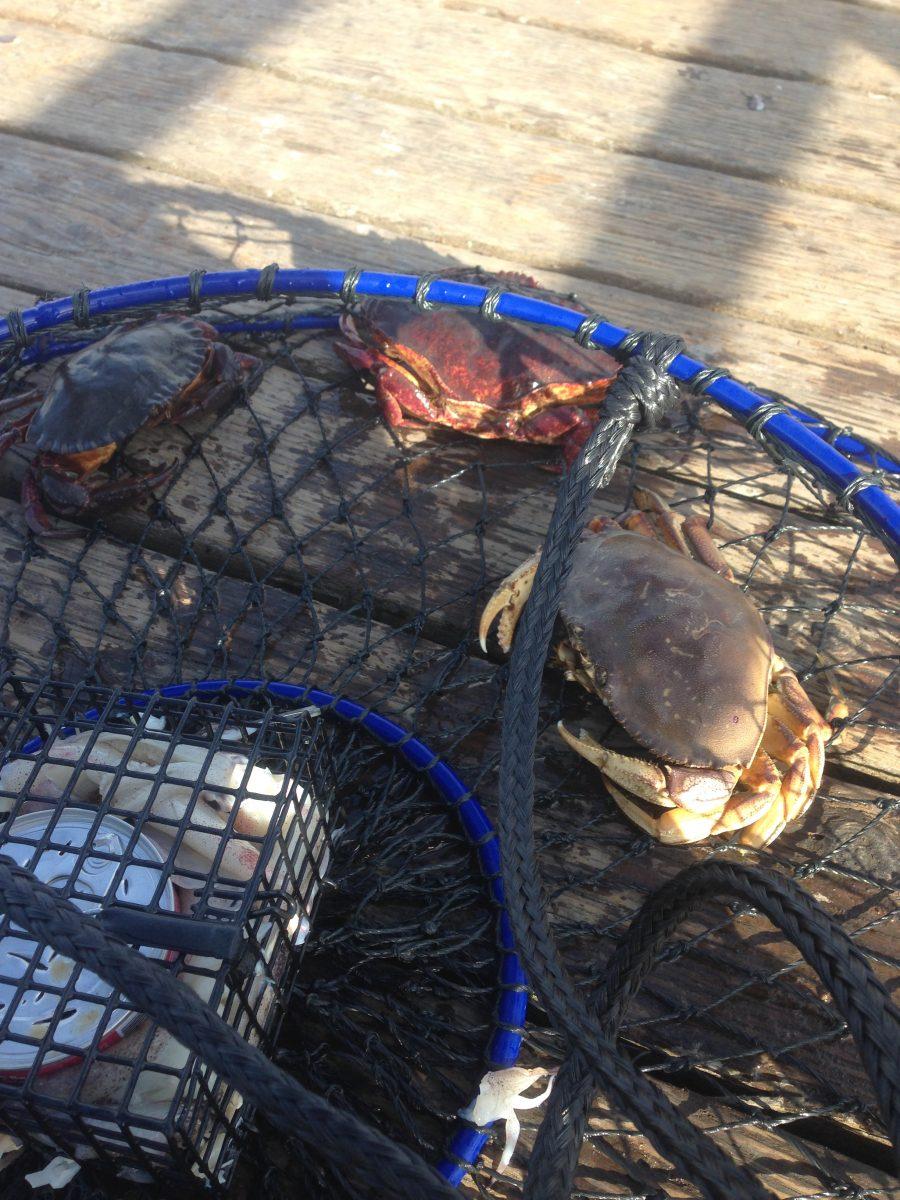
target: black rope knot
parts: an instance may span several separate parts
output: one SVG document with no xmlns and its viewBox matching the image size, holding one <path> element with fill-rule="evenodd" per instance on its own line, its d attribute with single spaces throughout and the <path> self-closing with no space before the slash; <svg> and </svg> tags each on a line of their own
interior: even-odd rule
<svg viewBox="0 0 900 1200">
<path fill-rule="evenodd" d="M 621 419 L 641 430 L 654 428 L 665 414 L 679 401 L 679 384 L 668 372 L 668 367 L 684 347 L 681 339 L 662 334 L 645 333 L 628 335 L 618 347 L 631 355 L 618 374 L 604 402 L 605 415 Z"/>
</svg>

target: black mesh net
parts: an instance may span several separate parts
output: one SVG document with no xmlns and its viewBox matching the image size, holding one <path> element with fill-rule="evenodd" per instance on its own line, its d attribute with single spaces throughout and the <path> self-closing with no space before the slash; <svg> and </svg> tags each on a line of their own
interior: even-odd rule
<svg viewBox="0 0 900 1200">
<path fill-rule="evenodd" d="M 203 310 L 214 325 L 251 319 L 286 328 L 229 334 L 229 343 L 264 360 L 265 376 L 251 397 L 222 411 L 140 433 L 125 448 L 123 462 L 179 463 L 153 501 L 79 522 L 71 538 L 36 539 L 25 533 L 18 490 L 29 450 L 13 449 L 0 462 L 2 667 L 26 676 L 131 688 L 209 677 L 262 677 L 318 686 L 389 714 L 448 759 L 491 812 L 495 800 L 505 663 L 493 646 L 482 656 L 473 635 L 491 586 L 535 550 L 545 530 L 556 484 L 553 448 L 482 441 L 443 429 L 393 431 L 381 420 L 371 392 L 336 359 L 330 333 L 286 329 L 302 305 L 244 303 Z M 662 846 L 625 821 L 594 770 L 559 741 L 557 719 L 604 740 L 617 734 L 602 706 L 553 670 L 545 673 L 536 819 L 549 912 L 568 966 L 588 989 L 602 979 L 604 961 L 643 898 L 684 866 L 714 853 L 762 863 L 797 878 L 839 919 L 886 983 L 896 979 L 893 882 L 900 845 L 897 830 L 895 571 L 887 550 L 800 467 L 774 456 L 713 405 L 687 396 L 679 413 L 632 445 L 610 488 L 594 502 L 595 515 L 617 516 L 631 505 L 636 486 L 650 487 L 677 512 L 709 518 L 716 542 L 820 711 L 836 693 L 850 709 L 829 749 L 826 779 L 810 811 L 763 852 L 719 838 L 688 847 Z M 456 820 L 422 778 L 357 730 L 347 745 L 347 827 L 281 1038 L 276 1059 L 314 1088 L 436 1159 L 455 1112 L 474 1095 L 495 999 L 495 916 Z M 713 910 L 690 925 L 627 1011 L 622 1043 L 681 1109 L 779 1196 L 892 1195 L 889 1148 L 869 1083 L 845 1026 L 811 971 L 761 917 Z M 696 1195 L 601 1097 L 594 1106 L 576 1180 L 577 1196 Z M 234 1195 L 294 1196 L 300 1171 L 310 1195 L 342 1195 L 339 1165 L 303 1159 L 259 1119 L 238 1169 Z M 510 1167 L 497 1171 L 495 1146 L 463 1187 L 487 1197 L 518 1194 L 538 1113 L 523 1113 L 523 1140 Z M 563 1047 L 533 1007 L 522 1063 L 552 1065 Z M 40 384 L 52 369 L 14 351 L 3 363 L 5 396 Z M 69 1184 L 70 1197 L 126 1195 L 125 1188 L 86 1175 Z M 29 1194 L 22 1175 L 37 1161 L 32 1155 L 10 1166 L 2 1180 L 12 1196 Z M 80 343 L 102 328 L 53 335 Z"/>
</svg>

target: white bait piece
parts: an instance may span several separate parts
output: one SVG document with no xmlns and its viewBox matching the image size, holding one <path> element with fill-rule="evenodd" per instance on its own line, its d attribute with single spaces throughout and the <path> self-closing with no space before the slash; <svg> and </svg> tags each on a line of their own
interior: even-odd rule
<svg viewBox="0 0 900 1200">
<path fill-rule="evenodd" d="M 25 1179 L 33 1189 L 48 1187 L 55 1190 L 65 1187 L 81 1169 L 80 1165 L 71 1158 L 63 1156 L 57 1156 L 42 1170 L 25 1175 Z"/>
</svg>

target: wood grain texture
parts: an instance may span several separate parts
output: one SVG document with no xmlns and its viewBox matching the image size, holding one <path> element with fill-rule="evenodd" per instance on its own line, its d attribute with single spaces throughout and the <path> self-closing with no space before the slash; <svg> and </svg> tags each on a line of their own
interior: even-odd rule
<svg viewBox="0 0 900 1200">
<path fill-rule="evenodd" d="M 415 13 L 403 1 L 350 3 L 342 0 L 285 20 L 281 0 L 263 0 L 254 7 L 259 23 L 277 32 L 249 45 L 244 23 L 213 0 L 198 0 L 178 23 L 155 25 L 148 40 L 141 36 L 147 8 L 140 0 L 106 6 L 57 5 L 50 16 L 19 0 L 0 0 L 0 14 L 29 22 L 8 21 L 3 30 L 15 40 L 1 56 L 14 102 L 5 115 L 9 123 L 20 124 L 89 70 L 96 71 L 101 60 L 124 58 L 122 49 L 111 53 L 110 38 L 190 53 L 201 59 L 180 69 L 207 74 L 203 56 L 214 57 L 219 75 L 235 64 L 290 83 L 299 102 L 304 103 L 310 90 L 334 92 L 352 112 L 364 97 L 376 107 L 389 101 L 437 110 L 445 121 L 458 117 L 592 147 L 705 168 L 896 209 L 899 205 L 894 105 L 873 94 L 680 63 L 616 45 L 511 22 L 499 27 L 490 17 L 435 7 Z M 367 23 L 391 28 L 392 50 L 387 56 L 377 41 L 349 34 Z M 267 86 L 259 98 L 277 113 L 286 112 Z M 36 57 L 47 65 L 38 82 L 29 66 Z M 524 92 L 515 63 L 528 71 L 528 90 Z M 125 91 L 142 87 L 133 77 Z"/>
<path fill-rule="evenodd" d="M 718 0 L 690 0 L 674 5 L 664 0 L 637 0 L 627 5 L 596 5 L 587 0 L 575 0 L 567 6 L 554 5 L 547 0 L 445 0 L 446 5 L 459 11 L 491 13 L 507 21 L 530 23 L 551 31 L 572 30 L 583 36 L 635 48 L 649 54 L 796 79 L 831 83 L 865 92 L 896 94 L 900 87 L 897 64 L 900 45 L 895 7 L 824 0 L 795 0 L 789 5 L 777 0 L 744 0 L 736 5 Z"/>
<path fill-rule="evenodd" d="M 31 293 L 0 285 L 0 311 L 4 314 L 13 309 L 23 309 L 29 307 L 35 303 L 36 297 Z"/>
<path fill-rule="evenodd" d="M 522 269 L 516 262 L 377 229 L 367 222 L 323 216 L 293 206 L 243 197 L 207 185 L 191 184 L 129 164 L 112 162 L 100 156 L 0 135 L 0 148 L 7 166 L 5 182 L 7 203 L 0 208 L 0 278 L 15 279 L 23 292 L 62 294 L 87 284 L 94 286 L 184 272 L 199 264 L 208 268 L 255 267 L 275 259 L 285 266 L 364 264 L 375 269 L 427 271 L 478 261 L 490 269 Z M 832 337 L 812 337 L 630 290 L 551 272 L 537 272 L 542 282 L 563 293 L 576 289 L 584 302 L 622 325 L 681 333 L 699 357 L 832 415 L 843 425 L 848 419 L 866 435 L 896 437 L 885 401 L 893 393 L 895 372 L 893 355 L 864 349 Z"/>
<path fill-rule="evenodd" d="M 291 83 L 237 68 L 200 71 L 196 58 L 97 42 L 93 73 L 80 53 L 72 82 L 7 118 L 16 132 L 109 155 L 222 190 L 376 225 L 399 235 L 447 242 L 471 253 L 488 253 L 673 299 L 682 299 L 765 324 L 836 337 L 884 351 L 892 348 L 897 326 L 893 262 L 884 252 L 895 234 L 894 215 L 878 208 L 648 158 L 628 159 L 599 147 L 578 146 L 536 133 L 504 129 L 390 102 L 349 104 L 341 92 L 311 87 L 301 96 Z M 14 183 L 27 173 L 26 157 L 48 166 L 46 148 L 19 145 Z M 235 154 L 233 129 L 252 130 Z M 3 51 L 14 55 L 18 43 L 6 43 Z"/>
</svg>

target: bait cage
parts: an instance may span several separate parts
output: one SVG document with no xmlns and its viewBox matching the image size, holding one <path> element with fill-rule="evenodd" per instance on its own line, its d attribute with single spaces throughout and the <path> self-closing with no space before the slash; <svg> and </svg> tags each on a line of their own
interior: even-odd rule
<svg viewBox="0 0 900 1200">
<path fill-rule="evenodd" d="M 313 706 L 283 717 L 276 709 L 249 708 L 221 688 L 186 689 L 146 698 L 107 689 L 7 678 L 0 682 L 0 729 L 9 753 L 0 783 L 5 816 L 1 852 L 54 886 L 108 929 L 166 965 L 248 1041 L 271 1053 L 331 856 L 335 778 L 321 717 Z M 240 1095 L 157 1025 L 50 948 L 14 934 L 7 916 L 3 933 L 3 1012 L 0 1021 L 0 1103 L 6 1123 L 19 1136 L 49 1141 L 74 1160 L 102 1160 L 124 1178 L 147 1182 L 196 1176 L 205 1184 L 227 1185 L 234 1165 L 235 1139 L 242 1115 Z"/>
<path fill-rule="evenodd" d="M 890 491 L 899 474 L 891 454 L 774 393 L 756 392 L 686 356 L 675 341 L 630 334 L 600 318 L 496 285 L 358 271 L 279 271 L 210 273 L 79 294 L 8 318 L 7 394 L 42 378 L 44 366 L 127 317 L 164 309 L 199 311 L 225 335 L 266 359 L 265 385 L 244 403 L 191 429 L 154 431 L 154 455 L 178 454 L 180 469 L 146 513 L 114 513 L 91 524 L 77 542 L 24 539 L 14 503 L 16 466 L 5 477 L 1 533 L 13 572 L 4 589 L 4 622 L 10 668 L 133 688 L 193 677 L 256 674 L 353 694 L 363 716 L 377 705 L 452 761 L 491 807 L 497 794 L 510 913 L 538 1000 L 524 1044 L 532 1062 L 557 1062 L 587 1026 L 550 992 L 528 928 L 548 924 L 566 974 L 602 999 L 606 964 L 633 914 L 656 885 L 690 863 L 747 856 L 726 840 L 685 848 L 659 846 L 627 826 L 591 775 L 561 751 L 552 731 L 558 718 L 581 719 L 585 698 L 547 673 L 537 694 L 550 628 L 518 642 L 511 665 L 472 656 L 472 636 L 488 582 L 508 572 L 544 538 L 554 483 L 538 450 L 469 441 L 439 431 L 402 437 L 383 425 L 330 354 L 327 333 L 339 316 L 303 305 L 305 296 L 329 296 L 346 306 L 370 295 L 478 310 L 484 318 L 536 321 L 633 362 L 631 426 L 675 378 L 684 385 L 680 408 L 667 404 L 656 429 L 636 432 L 611 483 L 609 445 L 591 447 L 580 504 L 606 469 L 595 505 L 612 515 L 628 506 L 635 482 L 651 483 L 677 509 L 705 512 L 738 576 L 819 705 L 832 685 L 848 699 L 849 712 L 817 813 L 752 858 L 790 878 L 810 881 L 877 974 L 887 978 L 895 959 L 884 933 L 890 914 L 894 792 L 886 766 L 897 727 L 890 700 L 900 669 L 890 635 L 892 574 L 885 548 L 896 555 L 900 522 Z M 682 1112 L 704 1099 L 699 1123 L 762 1178 L 777 1176 L 781 1194 L 837 1196 L 861 1184 L 884 1192 L 888 1158 L 877 1104 L 847 1027 L 812 973 L 746 904 L 737 903 L 730 915 L 692 928 L 619 1018 L 621 1044 Z M 479 1066 L 411 1102 L 410 1063 L 432 1079 L 441 1074 L 436 1019 L 426 1039 L 410 1014 L 408 1025 L 358 1023 L 354 1048 L 326 1034 L 314 1049 L 294 1041 L 280 1052 L 292 1070 L 436 1161 L 441 1139 L 422 1132 L 424 1110 L 447 1117 L 470 1096 Z M 621 1122 L 628 1106 L 601 1075 L 604 1091 L 587 1124 L 569 1123 L 585 1139 L 575 1181 L 580 1195 L 646 1195 L 665 1186 L 668 1157 L 646 1123 Z M 384 922 L 361 923 L 338 983 L 306 979 L 306 969 L 341 944 L 337 928 L 311 943 L 291 1003 L 302 1003 L 311 981 L 321 1013 L 362 1012 L 372 1000 L 366 942 Z M 406 956 L 410 993 L 440 1002 L 483 1033 L 483 1015 L 464 1016 L 459 982 Z M 341 1081 L 369 1057 L 386 1029 L 399 1053 L 375 1071 L 379 1100 L 358 1105 Z M 365 896 L 390 877 L 398 825 L 363 838 L 371 853 Z M 489 1194 L 515 1192 L 522 1177 L 481 1166 L 467 1184 Z M 427 923 L 434 951 L 451 961 L 450 904 Z M 306 1153 L 305 1168 L 326 1194 L 342 1191 L 341 1175 Z M 554 522 L 561 543 L 584 522 L 570 495 Z M 548 894 L 535 908 L 533 837 Z M 273 1143 L 260 1134 L 256 1163 L 269 1162 Z M 517 884 L 524 878 L 532 900 L 526 916 Z M 552 584 L 543 594 L 544 623 L 555 600 Z M 538 781 L 534 813 L 528 793 L 531 770 Z M 483 978 L 466 995 L 492 996 Z M 864 790 L 874 761 L 880 784 Z M 284 1192 L 263 1172 L 271 1196 Z"/>
</svg>

